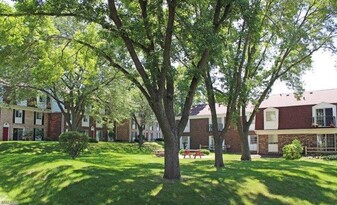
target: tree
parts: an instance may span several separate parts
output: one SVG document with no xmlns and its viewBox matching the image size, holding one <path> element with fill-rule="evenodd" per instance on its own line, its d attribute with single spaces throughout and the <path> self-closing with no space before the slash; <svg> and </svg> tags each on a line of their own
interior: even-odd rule
<svg viewBox="0 0 337 205">
<path fill-rule="evenodd" d="M 98 31 L 104 44 L 98 45 L 87 39 L 79 39 L 74 36 L 70 36 L 62 33 L 61 37 L 68 38 L 87 46 L 109 61 L 110 65 L 118 69 L 139 88 L 147 100 L 157 119 L 163 133 L 165 142 L 165 162 L 164 179 L 180 179 L 179 150 L 178 146 L 179 138 L 188 120 L 189 113 L 200 77 L 207 63 L 213 44 L 205 39 L 200 38 L 194 39 L 190 37 L 202 30 L 208 36 L 214 36 L 222 26 L 230 10 L 231 1 L 226 2 L 218 0 L 210 5 L 208 1 L 199 1 L 179 2 L 175 0 L 159 1 L 118 1 L 108 0 L 107 3 L 99 1 L 61 1 L 52 0 L 48 1 L 21 1 L 16 3 L 17 13 L 0 12 L 1 16 L 67 16 L 73 16 L 81 22 L 92 22 L 101 27 Z M 174 112 L 175 70 L 174 62 L 183 61 L 187 55 L 190 61 L 186 64 L 191 72 L 190 78 L 185 80 L 190 80 L 181 117 L 177 125 Z M 189 47 L 194 49 L 183 50 L 182 42 L 186 43 L 185 37 L 186 32 L 189 34 Z M 197 13 L 202 10 L 209 14 L 206 19 L 201 18 Z M 201 20 L 207 24 L 199 24 Z"/>
<path fill-rule="evenodd" d="M 300 79 L 303 72 L 310 68 L 311 64 L 311 57 L 314 52 L 320 49 L 329 47 L 336 36 L 336 11 L 334 8 L 335 4 L 331 1 L 313 1 L 309 0 L 299 1 L 290 1 L 286 0 L 278 1 L 274 1 L 270 0 L 266 1 L 254 0 L 241 5 L 241 15 L 234 19 L 234 26 L 228 28 L 227 55 L 224 56 L 226 60 L 222 70 L 226 80 L 226 86 L 229 88 L 234 87 L 240 91 L 236 104 L 236 124 L 240 135 L 242 155 L 240 160 L 251 160 L 248 139 L 248 134 L 249 128 L 261 103 L 269 94 L 275 81 L 280 79 L 288 83 L 289 86 L 295 89 L 300 93 L 302 91 Z M 228 83 L 228 79 L 232 79 L 233 75 L 236 76 L 234 83 Z M 226 92 L 225 98 L 229 98 L 230 92 Z"/>
<path fill-rule="evenodd" d="M 141 148 L 144 142 L 145 138 L 143 134 L 144 131 L 146 127 L 146 125 L 154 121 L 154 116 L 151 107 L 149 106 L 147 101 L 141 93 L 138 90 L 133 93 L 133 100 L 132 98 L 133 103 L 133 107 L 131 111 L 131 116 L 136 125 L 138 130 L 138 134 L 137 138 L 139 146 L 139 148 Z"/>
<path fill-rule="evenodd" d="M 14 88 L 11 91 L 18 94 L 17 89 L 29 89 L 39 91 L 41 95 L 45 95 L 55 100 L 59 108 L 64 116 L 70 130 L 76 131 L 80 129 L 81 125 L 81 120 L 84 114 L 88 114 L 94 104 L 99 107 L 96 97 L 100 90 L 108 89 L 109 86 L 113 86 L 116 91 L 118 86 L 116 79 L 120 78 L 120 74 L 109 67 L 104 59 L 96 55 L 91 49 L 84 46 L 69 39 L 59 38 L 56 34 L 62 32 L 67 32 L 76 35 L 78 39 L 87 38 L 95 38 L 94 30 L 95 26 L 91 24 L 86 26 L 75 22 L 74 19 L 58 19 L 54 21 L 48 17 L 44 19 L 31 19 L 29 22 L 28 31 L 20 33 L 24 43 L 18 42 L 10 44 L 3 42 L 5 49 L 0 49 L 1 57 L 1 77 L 6 80 L 7 85 Z M 23 26 L 23 20 L 11 24 L 11 28 L 17 28 Z M 44 23 L 43 27 L 34 25 L 40 21 Z M 78 34 L 79 30 L 89 35 Z M 4 33 L 4 36 L 13 35 L 10 33 Z M 50 38 L 55 38 L 55 41 L 49 41 Z M 12 19 L 5 19 L 6 22 Z"/>
</svg>

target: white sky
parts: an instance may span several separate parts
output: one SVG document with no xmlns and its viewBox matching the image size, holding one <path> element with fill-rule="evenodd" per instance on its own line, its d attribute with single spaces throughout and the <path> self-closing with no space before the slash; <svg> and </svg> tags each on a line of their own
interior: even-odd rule
<svg viewBox="0 0 337 205">
<path fill-rule="evenodd" d="M 312 70 L 308 71 L 302 78 L 303 82 L 303 86 L 306 91 L 322 90 L 326 89 L 337 88 L 337 54 L 333 55 L 330 53 L 321 51 L 317 51 L 313 56 L 313 66 Z M 291 93 L 294 91 L 289 90 L 284 83 L 278 82 L 273 86 L 272 94 L 287 93 Z"/>
</svg>

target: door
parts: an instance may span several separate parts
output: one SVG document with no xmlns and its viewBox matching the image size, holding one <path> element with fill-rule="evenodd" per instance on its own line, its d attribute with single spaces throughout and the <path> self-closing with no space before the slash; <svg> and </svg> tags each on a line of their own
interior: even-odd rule
<svg viewBox="0 0 337 205">
<path fill-rule="evenodd" d="M 9 131 L 8 127 L 3 127 L 3 141 L 8 141 L 8 134 L 9 136 L 8 131 Z"/>
</svg>

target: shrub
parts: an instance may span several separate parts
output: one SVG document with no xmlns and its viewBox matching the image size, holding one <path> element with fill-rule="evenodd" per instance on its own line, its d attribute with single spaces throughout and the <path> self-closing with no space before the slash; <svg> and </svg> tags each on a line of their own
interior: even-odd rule
<svg viewBox="0 0 337 205">
<path fill-rule="evenodd" d="M 301 143 L 298 139 L 294 139 L 291 144 L 285 145 L 282 149 L 283 153 L 283 157 L 285 157 L 287 159 L 292 159 L 290 160 L 297 159 L 301 158 L 301 154 L 303 151 L 303 147 Z"/>
<path fill-rule="evenodd" d="M 92 143 L 98 143 L 98 141 L 94 138 L 89 138 L 89 142 Z"/>
<path fill-rule="evenodd" d="M 201 149 L 201 153 L 205 155 L 209 155 L 210 153 L 210 151 L 206 149 Z"/>
<path fill-rule="evenodd" d="M 63 151 L 67 153 L 74 159 L 79 156 L 79 155 L 83 150 L 87 148 L 89 139 L 87 135 L 79 132 L 73 131 L 69 131 L 71 132 L 67 132 L 60 135 L 59 140 L 60 146 Z"/>
</svg>

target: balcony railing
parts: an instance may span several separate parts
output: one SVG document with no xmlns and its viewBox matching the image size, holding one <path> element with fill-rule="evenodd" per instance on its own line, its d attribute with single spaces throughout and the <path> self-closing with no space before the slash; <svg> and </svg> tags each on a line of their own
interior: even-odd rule
<svg viewBox="0 0 337 205">
<path fill-rule="evenodd" d="M 218 123 L 218 131 L 222 131 L 224 127 L 225 126 L 221 123 Z M 212 124 L 208 124 L 208 132 L 212 132 Z"/>
<path fill-rule="evenodd" d="M 316 117 L 312 117 L 312 126 L 315 127 L 336 127 L 336 121 L 335 116 L 314 116 Z"/>
</svg>

